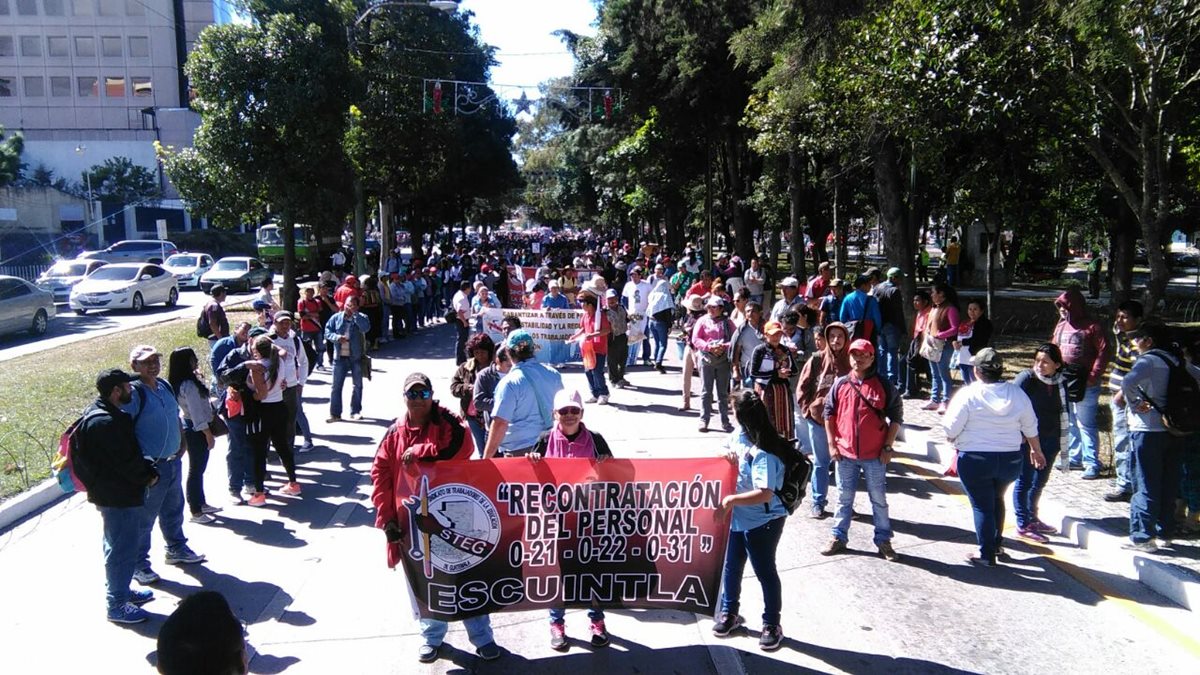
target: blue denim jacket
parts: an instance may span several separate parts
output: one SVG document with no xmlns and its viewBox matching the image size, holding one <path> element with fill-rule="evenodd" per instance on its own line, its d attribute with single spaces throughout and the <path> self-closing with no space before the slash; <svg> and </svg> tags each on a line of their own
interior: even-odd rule
<svg viewBox="0 0 1200 675">
<path fill-rule="evenodd" d="M 347 320 L 345 312 L 339 312 L 330 318 L 325 327 L 325 339 L 334 344 L 334 360 L 340 360 L 346 357 L 353 361 L 358 359 L 363 355 L 364 337 L 370 326 L 369 319 L 362 313 L 355 314 L 353 320 Z M 339 338 L 346 334 L 349 338 L 349 355 L 344 357 L 341 353 Z"/>
</svg>

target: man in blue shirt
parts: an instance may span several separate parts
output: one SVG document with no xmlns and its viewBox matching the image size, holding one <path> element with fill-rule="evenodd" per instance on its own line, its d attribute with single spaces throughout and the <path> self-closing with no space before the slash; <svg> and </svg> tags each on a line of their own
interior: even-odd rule
<svg viewBox="0 0 1200 675">
<path fill-rule="evenodd" d="M 518 329 L 509 334 L 504 342 L 514 366 L 500 382 L 495 391 L 491 425 L 483 455 L 485 459 L 493 457 L 500 450 L 504 456 L 523 456 L 531 450 L 542 433 L 549 430 L 553 423 L 553 400 L 556 393 L 563 388 L 562 377 L 556 370 L 534 361 L 536 344 L 529 331 Z"/>
<path fill-rule="evenodd" d="M 184 508 L 181 455 L 184 447 L 179 407 L 170 385 L 159 376 L 161 369 L 161 355 L 152 345 L 138 345 L 130 353 L 131 366 L 140 378 L 133 384 L 131 399 L 122 409 L 133 418 L 135 436 L 143 456 L 152 463 L 159 476 L 159 481 L 148 489 L 141 513 L 138 532 L 138 555 L 135 565 L 134 579 L 144 586 L 156 583 L 161 577 L 152 570 L 149 558 L 152 530 L 157 520 L 166 544 L 165 563 L 174 565 L 200 563 L 206 558 L 194 552 L 187 545 L 187 539 L 183 532 Z"/>
<path fill-rule="evenodd" d="M 231 335 L 220 339 L 213 343 L 210 354 L 210 371 L 214 375 L 211 390 L 215 392 L 221 391 L 216 379 L 216 375 L 224 358 L 231 352 L 247 342 L 249 331 L 252 325 L 248 322 L 244 321 L 238 324 Z"/>
<path fill-rule="evenodd" d="M 542 298 L 541 309 L 568 309 L 570 306 L 570 302 L 566 296 L 561 293 L 559 282 L 555 279 L 551 279 L 549 283 L 549 293 Z"/>
<path fill-rule="evenodd" d="M 877 342 L 877 335 L 882 324 L 881 314 L 878 301 L 870 295 L 871 285 L 871 276 L 861 274 L 856 277 L 853 292 L 849 293 L 842 301 L 839 314 L 839 321 L 848 325 L 852 322 L 868 322 L 860 328 L 856 324 L 852 333 L 851 338 L 864 338 L 872 342 Z"/>
<path fill-rule="evenodd" d="M 365 346 L 365 336 L 370 327 L 370 323 L 367 317 L 359 312 L 359 301 L 357 296 L 348 296 L 342 311 L 332 316 L 327 323 L 325 329 L 325 340 L 334 345 L 333 374 L 330 398 L 330 416 L 326 421 L 331 423 L 341 421 L 342 403 L 342 392 L 347 374 L 352 376 L 352 393 L 350 407 L 350 419 L 361 420 L 362 398 L 362 367 L 361 362 Z"/>
</svg>

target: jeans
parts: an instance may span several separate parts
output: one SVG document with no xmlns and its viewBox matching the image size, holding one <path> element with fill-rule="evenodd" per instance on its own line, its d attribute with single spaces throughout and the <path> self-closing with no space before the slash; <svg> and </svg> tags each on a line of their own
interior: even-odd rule
<svg viewBox="0 0 1200 675">
<path fill-rule="evenodd" d="M 628 352 L 628 335 L 620 335 L 616 336 L 609 334 L 607 348 L 608 354 L 607 364 L 609 375 L 609 379 L 614 385 L 624 381 L 627 369 L 626 360 Z"/>
<path fill-rule="evenodd" d="M 671 325 L 671 321 L 661 321 L 652 319 L 650 325 L 651 331 L 654 341 L 653 362 L 659 365 L 663 364 L 667 348 L 669 330 Z"/>
<path fill-rule="evenodd" d="M 297 386 L 285 388 L 283 392 L 283 401 L 286 413 L 286 419 L 283 426 L 283 430 L 285 435 L 289 454 L 293 451 L 296 432 L 296 427 L 300 410 L 300 388 L 297 384 Z"/>
<path fill-rule="evenodd" d="M 1100 385 L 1088 386 L 1082 401 L 1068 403 L 1069 421 L 1069 458 L 1071 463 L 1082 463 L 1087 468 L 1100 469 L 1098 453 L 1099 441 L 1099 433 L 1097 424 L 1098 404 L 1101 389 Z"/>
<path fill-rule="evenodd" d="M 972 506 L 976 534 L 981 558 L 994 562 L 1002 542 L 1005 514 L 1004 493 L 1020 474 L 1022 467 L 1022 454 L 1020 450 L 1003 452 L 959 452 L 957 467 L 961 482 Z"/>
<path fill-rule="evenodd" d="M 252 485 L 253 481 L 250 466 L 250 448 L 244 418 L 240 416 L 226 418 L 226 422 L 229 429 L 227 458 L 226 458 L 228 481 L 228 488 L 230 493 L 237 493 L 245 486 Z"/>
<path fill-rule="evenodd" d="M 171 460 L 158 461 L 155 466 L 159 474 L 159 479 L 154 486 L 148 488 L 145 502 L 141 509 L 138 533 L 138 549 L 135 561 L 135 569 L 150 569 L 149 554 L 151 543 L 151 535 L 156 519 L 166 544 L 168 553 L 185 548 L 187 540 L 183 533 L 183 520 L 184 496 L 181 482 L 182 466 L 182 459 L 177 457 Z"/>
<path fill-rule="evenodd" d="M 480 458 L 483 456 L 483 451 L 486 445 L 487 430 L 478 418 L 467 416 L 466 420 L 474 442 L 476 452 Z"/>
<path fill-rule="evenodd" d="M 930 401 L 935 402 L 948 402 L 950 398 L 951 378 L 949 364 L 952 354 L 952 350 L 948 345 L 943 348 L 940 360 L 936 362 L 929 360 L 931 379 L 931 392 Z"/>
<path fill-rule="evenodd" d="M 1112 415 L 1112 438 L 1116 476 L 1116 489 L 1127 492 L 1132 492 L 1132 481 L 1130 473 L 1130 443 L 1128 425 L 1125 407 L 1116 405 L 1110 401 L 1110 408 Z"/>
<path fill-rule="evenodd" d="M 210 454 L 205 433 L 193 429 L 190 420 L 185 420 L 184 427 L 184 436 L 187 447 L 188 467 L 188 474 L 186 484 L 186 501 L 192 515 L 199 515 L 202 507 L 207 504 L 204 492 L 204 475 Z"/>
<path fill-rule="evenodd" d="M 781 618 L 782 602 L 781 584 L 776 566 L 776 552 L 786 519 L 782 516 L 751 530 L 745 531 L 730 531 L 723 569 L 723 581 L 724 589 L 721 600 L 721 611 L 736 615 L 739 608 L 743 570 L 748 557 L 762 587 L 764 600 L 763 624 L 778 626 Z"/>
<path fill-rule="evenodd" d="M 898 389 L 903 390 L 906 378 L 906 362 L 900 353 L 905 347 L 902 341 L 903 333 L 900 327 L 893 324 L 883 324 L 879 334 L 879 359 L 882 374 Z"/>
<path fill-rule="evenodd" d="M 947 283 L 951 286 L 957 286 L 958 280 L 959 264 L 947 265 L 946 267 L 946 277 Z"/>
<path fill-rule="evenodd" d="M 859 474 L 864 477 L 872 508 L 872 516 L 874 527 L 874 535 L 873 540 L 877 545 L 891 541 L 893 534 L 890 522 L 886 497 L 886 466 L 880 459 L 860 460 L 840 457 L 835 464 L 839 491 L 839 501 L 832 532 L 834 537 L 843 541 L 848 541 L 848 531 L 851 521 Z"/>
<path fill-rule="evenodd" d="M 959 365 L 958 367 L 964 386 L 972 383 L 975 379 L 972 365 Z"/>
<path fill-rule="evenodd" d="M 1180 490 L 1181 476 L 1181 440 L 1165 431 L 1157 432 L 1132 431 L 1129 436 L 1132 449 L 1130 466 L 1134 492 L 1130 504 L 1130 539 L 1136 543 L 1145 542 L 1155 537 L 1168 538 L 1172 535 L 1174 526 L 1175 502 Z"/>
<path fill-rule="evenodd" d="M 361 360 L 348 358 L 337 358 L 333 365 L 333 378 L 330 397 L 330 413 L 332 417 L 341 417 L 342 409 L 342 392 L 346 376 L 350 375 L 352 379 L 352 390 L 350 408 L 351 414 L 360 414 L 362 407 L 362 377 Z"/>
<path fill-rule="evenodd" d="M 1018 527 L 1023 529 L 1038 520 L 1038 505 L 1042 492 L 1052 473 L 1055 459 L 1059 452 L 1057 439 L 1050 443 L 1048 439 L 1042 439 L 1041 449 L 1045 459 L 1045 466 L 1041 469 L 1034 469 L 1027 444 L 1021 447 L 1022 468 L 1013 490 L 1013 505 Z"/>
<path fill-rule="evenodd" d="M 293 450 L 291 446 L 292 430 L 287 424 L 288 415 L 284 402 L 261 403 L 259 408 L 260 412 L 261 428 L 259 432 L 250 435 L 250 444 L 252 451 L 252 462 L 255 490 L 260 493 L 264 491 L 264 483 L 267 472 L 267 460 L 269 448 L 273 445 L 281 460 L 290 483 L 297 482 Z"/>
<path fill-rule="evenodd" d="M 593 368 L 585 370 L 585 372 L 592 397 L 609 396 L 609 390 L 604 377 L 605 370 L 606 354 L 595 354 L 596 364 Z"/>
<path fill-rule="evenodd" d="M 323 331 L 308 331 L 300 333 L 302 341 L 309 343 L 314 351 L 314 362 L 315 367 L 323 366 L 324 347 L 323 342 Z"/>
<path fill-rule="evenodd" d="M 729 390 L 731 374 L 731 363 L 726 359 L 721 361 L 714 365 L 701 360 L 700 373 L 703 387 L 700 413 L 701 421 L 707 424 L 711 416 L 712 400 L 715 386 L 717 398 L 718 409 L 723 427 L 730 427 L 729 410 Z"/>
<path fill-rule="evenodd" d="M 296 431 L 302 435 L 306 443 L 311 444 L 312 442 L 311 428 L 305 412 L 303 408 L 303 400 L 302 389 L 303 385 L 299 385 L 296 389 L 296 404 L 295 425 Z M 293 438 L 295 433 L 293 431 Z"/>
<path fill-rule="evenodd" d="M 565 609 L 561 608 L 550 608 L 549 613 L 550 623 L 560 625 L 565 625 Z M 592 622 L 605 620 L 605 614 L 603 610 L 599 608 L 588 608 L 588 617 Z"/>
<path fill-rule="evenodd" d="M 456 321 L 456 330 L 455 353 L 456 365 L 460 365 L 467 360 L 465 349 L 469 336 L 469 329 L 467 325 L 460 321 Z"/>
<path fill-rule="evenodd" d="M 391 321 L 391 306 L 387 303 L 383 303 L 381 306 L 381 313 L 378 331 L 382 338 L 388 338 L 388 327 Z"/>
<path fill-rule="evenodd" d="M 489 616 L 487 614 L 466 619 L 462 622 L 467 631 L 469 640 L 472 645 L 478 648 L 494 642 L 494 638 Z M 422 636 L 426 645 L 437 647 L 441 645 L 448 630 L 448 623 L 437 619 L 421 618 L 420 623 Z"/>
<path fill-rule="evenodd" d="M 808 442 L 807 448 L 812 453 L 813 469 L 811 479 L 811 501 L 814 506 L 825 507 L 827 503 L 827 495 L 829 488 L 829 474 L 830 456 L 828 446 L 828 440 L 825 428 L 806 418 L 804 421 L 806 425 Z"/>
<path fill-rule="evenodd" d="M 142 516 L 140 507 L 109 507 L 97 506 L 103 522 L 103 556 L 105 571 L 107 610 L 114 610 L 123 606 L 128 601 L 131 581 L 135 570 L 140 522 Z"/>
</svg>

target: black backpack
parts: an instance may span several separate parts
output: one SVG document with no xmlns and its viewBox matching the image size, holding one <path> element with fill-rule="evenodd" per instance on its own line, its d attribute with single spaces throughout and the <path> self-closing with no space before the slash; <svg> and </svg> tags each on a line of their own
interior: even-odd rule
<svg viewBox="0 0 1200 675">
<path fill-rule="evenodd" d="M 1200 385 L 1183 364 L 1174 362 L 1163 353 L 1155 349 L 1146 353 L 1162 360 L 1170 368 L 1165 403 L 1160 405 L 1151 399 L 1140 386 L 1139 391 L 1152 408 L 1162 416 L 1162 420 L 1169 433 L 1178 436 L 1188 436 L 1200 430 Z"/>
<path fill-rule="evenodd" d="M 776 493 L 789 514 L 794 513 L 804 499 L 813 469 L 813 465 L 810 459 L 797 448 L 794 440 L 789 440 L 785 448 L 771 452 L 783 462 L 785 467 L 782 485 Z M 769 509 L 769 503 L 763 507 Z"/>
<path fill-rule="evenodd" d="M 199 338 L 209 338 L 214 334 L 209 321 L 208 311 L 208 305 L 206 304 L 202 309 L 201 313 L 197 319 L 196 324 L 196 333 Z"/>
</svg>

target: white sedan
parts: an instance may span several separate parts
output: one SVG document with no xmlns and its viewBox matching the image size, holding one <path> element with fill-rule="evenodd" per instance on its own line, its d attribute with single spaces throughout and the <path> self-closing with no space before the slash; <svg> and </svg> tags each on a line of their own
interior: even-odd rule
<svg viewBox="0 0 1200 675">
<path fill-rule="evenodd" d="M 192 287 L 200 289 L 200 277 L 210 270 L 214 263 L 213 259 L 209 254 L 185 252 L 172 255 L 163 263 L 163 267 L 170 273 L 174 275 L 180 287 Z"/>
<path fill-rule="evenodd" d="M 140 263 L 116 263 L 104 266 L 74 286 L 70 294 L 69 307 L 81 316 L 89 310 L 128 308 L 138 313 L 148 304 L 165 303 L 169 308 L 178 302 L 179 293 L 176 278 L 158 264 Z"/>
<path fill-rule="evenodd" d="M 46 332 L 49 320 L 55 316 L 55 307 L 52 293 L 44 290 L 20 278 L 0 274 L 0 334 L 22 331 L 28 331 L 37 338 Z"/>
</svg>

